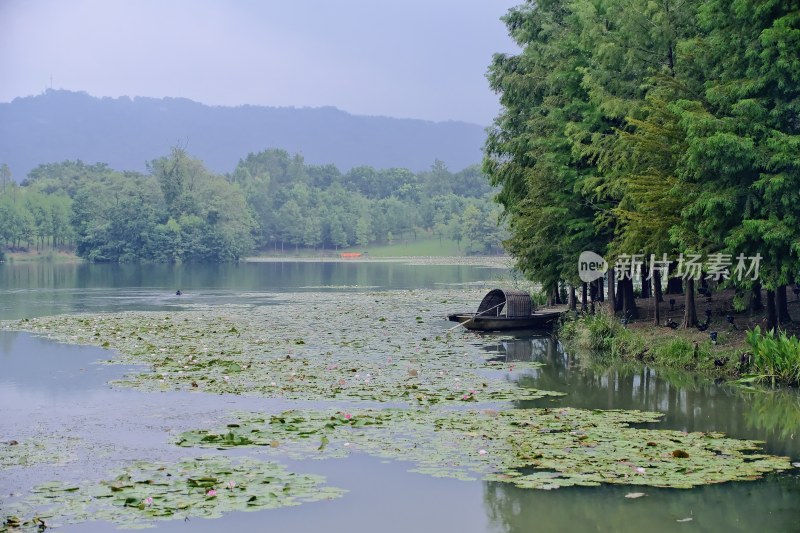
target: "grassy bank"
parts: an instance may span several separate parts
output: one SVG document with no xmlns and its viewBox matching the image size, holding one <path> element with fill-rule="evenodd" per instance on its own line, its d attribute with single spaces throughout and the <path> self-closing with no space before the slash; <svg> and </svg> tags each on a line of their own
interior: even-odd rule
<svg viewBox="0 0 800 533">
<path fill-rule="evenodd" d="M 771 386 L 781 385 L 800 386 L 800 339 L 781 332 L 764 332 L 757 326 L 749 331 L 734 329 L 718 332 L 716 343 L 712 342 L 707 332 L 701 332 L 695 329 L 673 329 L 640 322 L 625 326 L 614 316 L 605 311 L 596 314 L 564 321 L 559 330 L 559 338 L 568 350 L 586 352 L 595 357 L 641 362 L 657 367 L 683 369 L 716 378 L 737 379 L 747 382 L 767 384 Z"/>
<path fill-rule="evenodd" d="M 751 370 L 746 358 L 741 358 L 747 351 L 742 335 L 720 332 L 716 344 L 712 343 L 707 334 L 693 330 L 676 330 L 638 324 L 625 327 L 617 318 L 606 312 L 565 321 L 559 329 L 559 338 L 569 351 L 587 352 L 597 357 L 625 360 L 635 360 L 655 366 L 688 370 L 714 377 L 736 378 Z"/>
<path fill-rule="evenodd" d="M 440 256 L 460 256 L 467 255 L 462 246 L 460 246 L 454 240 L 433 238 L 431 239 L 423 239 L 403 241 L 398 241 L 391 244 L 376 244 L 371 246 L 361 247 L 352 247 L 341 251 L 352 252 L 366 252 L 369 256 L 376 257 L 399 257 Z"/>
<path fill-rule="evenodd" d="M 71 252 L 56 250 L 43 250 L 41 251 L 33 250 L 24 251 L 4 252 L 4 260 L 7 262 L 34 262 L 38 261 L 51 262 L 80 262 L 83 260 Z"/>
<path fill-rule="evenodd" d="M 324 249 L 298 248 L 287 246 L 282 250 L 266 249 L 259 252 L 259 256 L 276 257 L 300 257 L 304 258 L 317 257 L 338 257 L 340 253 L 351 252 L 364 254 L 368 257 L 380 258 L 391 257 L 459 257 L 467 255 L 463 241 L 460 246 L 455 240 L 432 238 L 421 238 L 414 240 L 398 240 L 390 244 L 386 243 L 366 246 L 353 246 L 337 249 Z"/>
</svg>

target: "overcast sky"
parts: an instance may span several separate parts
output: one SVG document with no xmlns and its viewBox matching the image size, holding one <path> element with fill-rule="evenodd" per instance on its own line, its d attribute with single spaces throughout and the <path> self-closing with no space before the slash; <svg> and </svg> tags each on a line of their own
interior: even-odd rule
<svg viewBox="0 0 800 533">
<path fill-rule="evenodd" d="M 485 74 L 494 52 L 512 52 L 516 50 L 499 18 L 520 0 L 33 0 L 0 0 L 0 101 L 36 94 L 51 86 L 57 89 L 81 90 L 96 96 L 178 96 L 216 105 L 322 106 L 330 104 L 352 113 L 443 120 L 461 120 L 488 125 L 498 110 L 497 97 L 488 88 Z"/>
</svg>

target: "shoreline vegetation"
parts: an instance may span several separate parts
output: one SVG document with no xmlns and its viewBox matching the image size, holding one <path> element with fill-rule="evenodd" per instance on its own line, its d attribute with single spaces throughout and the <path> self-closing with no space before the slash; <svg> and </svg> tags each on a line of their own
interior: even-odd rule
<svg viewBox="0 0 800 533">
<path fill-rule="evenodd" d="M 474 266 L 503 269 L 512 269 L 513 261 L 508 255 L 456 255 L 434 254 L 429 255 L 415 254 L 403 254 L 403 249 L 397 249 L 395 254 L 377 255 L 365 253 L 357 257 L 342 257 L 340 253 L 329 251 L 296 255 L 292 253 L 259 255 L 244 257 L 238 261 L 252 263 L 281 262 L 325 262 L 358 263 L 398 262 L 423 265 Z M 83 263 L 88 262 L 70 251 L 56 250 L 36 251 L 24 251 L 6 252 L 0 262 L 13 263 L 47 262 L 58 263 Z M 384 250 L 392 250 L 387 245 Z"/>
<path fill-rule="evenodd" d="M 631 321 L 618 317 L 610 303 L 600 303 L 593 314 L 588 308 L 581 314 L 577 309 L 566 313 L 558 331 L 558 337 L 568 351 L 581 350 L 600 360 L 635 361 L 657 367 L 682 369 L 718 380 L 735 380 L 742 384 L 758 383 L 773 386 L 800 386 L 800 342 L 797 338 L 798 323 L 786 321 L 779 330 L 767 329 L 768 318 L 766 309 L 736 311 L 734 291 L 722 291 L 696 305 L 702 310 L 704 321 L 693 327 L 680 327 L 678 323 L 686 312 L 685 307 L 674 296 L 683 299 L 686 295 L 664 295 L 668 303 L 658 323 L 654 322 L 654 297 L 634 299 L 641 317 Z M 787 301 L 787 311 L 796 316 L 800 310 L 800 300 Z"/>
<path fill-rule="evenodd" d="M 499 96 L 502 110 L 488 131 L 483 168 L 498 195 L 511 236 L 503 242 L 522 273 L 543 287 L 553 303 L 574 305 L 577 290 L 585 302 L 603 299 L 603 284 L 585 282 L 601 263 L 617 267 L 608 271 L 608 300 L 615 303 L 613 312 L 566 325 L 562 336 L 591 350 L 607 350 L 613 355 L 720 373 L 735 373 L 757 383 L 800 385 L 800 343 L 787 301 L 800 292 L 800 202 L 796 202 L 800 173 L 796 159 L 799 137 L 796 103 L 800 97 L 796 4 L 743 0 L 733 9 L 725 2 L 643 2 L 634 10 L 629 2 L 603 0 L 596 2 L 529 2 L 510 10 L 504 21 L 519 50 L 512 54 L 495 54 L 486 78 Z M 683 300 L 683 314 L 660 314 L 670 300 Z M 640 322 L 648 308 L 653 310 L 649 321 Z M 663 300 L 659 300 L 662 280 L 667 287 Z M 705 310 L 710 310 L 711 323 L 704 322 Z"/>
</svg>

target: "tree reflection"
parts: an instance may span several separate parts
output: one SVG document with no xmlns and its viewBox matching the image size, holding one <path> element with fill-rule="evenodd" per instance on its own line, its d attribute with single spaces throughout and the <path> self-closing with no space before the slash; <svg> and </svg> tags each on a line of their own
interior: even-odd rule
<svg viewBox="0 0 800 533">
<path fill-rule="evenodd" d="M 566 353 L 558 341 L 548 336 L 537 335 L 527 337 L 487 339 L 484 349 L 491 353 L 494 360 L 507 362 L 522 361 L 542 362 L 546 366 L 532 371 L 523 371 L 518 381 L 521 386 L 565 392 L 566 396 L 557 399 L 547 398 L 531 402 L 516 402 L 519 408 L 552 406 L 554 402 L 566 406 L 590 409 L 625 409 L 664 412 L 664 419 L 651 427 L 687 431 L 720 431 L 733 437 L 765 441 L 765 449 L 770 453 L 800 458 L 800 396 L 796 390 L 748 392 L 740 387 L 716 384 L 709 380 L 678 370 L 656 370 L 640 364 L 616 364 L 593 357 L 583 357 Z"/>
<path fill-rule="evenodd" d="M 484 482 L 484 505 L 492 531 L 513 532 L 548 531 L 640 531 L 645 529 L 650 533 L 662 531 L 673 531 L 684 524 L 677 521 L 691 518 L 692 530 L 709 531 L 784 531 L 796 530 L 800 514 L 796 504 L 800 491 L 800 479 L 796 476 L 770 476 L 762 481 L 731 483 L 700 487 L 689 490 L 615 486 L 565 488 L 549 491 L 522 489 L 504 483 Z M 644 492 L 647 496 L 636 499 L 626 499 L 625 495 L 632 492 Z"/>
</svg>

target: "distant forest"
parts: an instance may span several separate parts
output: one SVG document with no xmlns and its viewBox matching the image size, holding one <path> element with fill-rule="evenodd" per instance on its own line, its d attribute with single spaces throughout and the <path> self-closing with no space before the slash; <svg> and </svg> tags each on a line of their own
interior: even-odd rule
<svg viewBox="0 0 800 533">
<path fill-rule="evenodd" d="M 148 162 L 146 173 L 114 170 L 106 164 L 86 164 L 80 161 L 45 164 L 34 168 L 20 185 L 13 180 L 8 165 L 0 165 L 0 241 L 9 249 L 73 248 L 80 257 L 97 262 L 162 262 L 195 261 L 214 262 L 236 260 L 255 250 L 333 249 L 430 237 L 454 239 L 465 253 L 487 253 L 498 250 L 505 233 L 498 222 L 501 208 L 491 200 L 494 193 L 477 165 L 453 173 L 437 159 L 428 171 L 417 173 L 401 168 L 379 169 L 368 166 L 355 167 L 344 173 L 333 165 L 307 165 L 302 156 L 275 149 L 252 153 L 240 160 L 234 172 L 226 175 L 214 174 L 182 147 L 174 147 L 169 155 Z"/>
<path fill-rule="evenodd" d="M 378 168 L 408 168 L 416 172 L 426 170 L 435 159 L 446 161 L 452 170 L 460 170 L 480 162 L 486 134 L 484 126 L 454 121 L 443 122 L 353 115 L 332 107 L 312 108 L 285 108 L 246 105 L 235 107 L 209 106 L 183 98 L 151 98 L 141 97 L 97 98 L 81 92 L 48 89 L 41 95 L 18 98 L 9 103 L 0 103 L 0 162 L 6 163 L 18 182 L 39 164 L 79 159 L 86 162 L 104 162 L 116 169 L 146 172 L 146 163 L 164 154 L 173 145 L 180 145 L 202 160 L 210 171 L 218 173 L 229 172 L 243 155 L 272 147 L 302 154 L 307 163 L 321 164 L 332 163 L 345 172 L 358 165 L 369 165 Z"/>
</svg>

